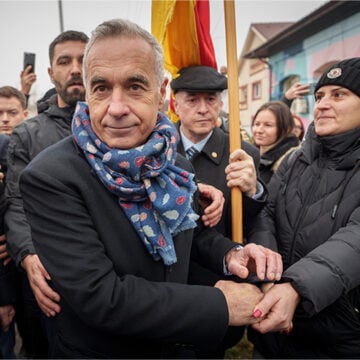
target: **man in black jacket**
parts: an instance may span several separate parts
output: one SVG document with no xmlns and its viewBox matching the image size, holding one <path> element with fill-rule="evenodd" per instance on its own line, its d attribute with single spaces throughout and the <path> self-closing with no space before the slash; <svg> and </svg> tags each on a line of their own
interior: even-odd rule
<svg viewBox="0 0 360 360">
<path fill-rule="evenodd" d="M 25 322 L 23 332 L 23 344 L 25 355 L 34 358 L 47 358 L 47 342 L 41 326 L 40 311 L 35 301 L 31 288 L 37 297 L 41 297 L 44 304 L 42 310 L 54 314 L 61 309 L 55 302 L 48 308 L 47 301 L 40 290 L 43 286 L 50 291 L 45 281 L 49 276 L 40 261 L 33 246 L 30 229 L 24 213 L 22 198 L 20 194 L 18 184 L 20 173 L 33 158 L 44 149 L 71 134 L 71 122 L 77 101 L 85 99 L 85 91 L 82 79 L 82 62 L 85 46 L 89 37 L 84 33 L 76 31 L 66 31 L 55 38 L 49 47 L 50 66 L 48 70 L 49 76 L 57 91 L 49 103 L 48 108 L 38 115 L 21 124 L 13 131 L 10 141 L 8 153 L 8 167 L 6 187 L 6 193 L 9 203 L 5 216 L 7 244 L 9 253 L 17 265 L 26 270 L 27 277 L 22 274 L 22 295 L 24 316 Z M 51 291 L 48 296 L 58 301 L 58 295 Z"/>
<path fill-rule="evenodd" d="M 278 254 L 253 244 L 241 248 L 214 230 L 197 224 L 196 186 L 193 177 L 191 164 L 176 152 L 177 132 L 170 120 L 159 111 L 164 103 L 167 81 L 164 77 L 162 49 L 153 36 L 135 24 L 120 19 L 105 22 L 92 32 L 92 38 L 85 50 L 84 65 L 87 103 L 79 102 L 73 121 L 73 135 L 41 152 L 22 172 L 20 185 L 37 252 L 52 277 L 52 287 L 61 294 L 61 313 L 50 321 L 53 329 L 51 358 L 173 358 L 187 349 L 191 351 L 196 346 L 212 346 L 221 339 L 229 325 L 241 325 L 254 322 L 253 305 L 262 295 L 255 285 L 221 281 L 213 287 L 187 285 L 189 257 L 204 261 L 216 271 L 222 273 L 226 270 L 245 278 L 249 271 L 256 271 L 260 278 L 280 278 L 282 265 Z"/>
<path fill-rule="evenodd" d="M 16 263 L 26 270 L 27 277 L 21 273 L 22 281 L 22 297 L 24 301 L 24 305 L 21 310 L 25 312 L 26 321 L 23 327 L 23 344 L 25 355 L 36 358 L 47 357 L 46 340 L 41 334 L 39 305 L 41 310 L 48 316 L 54 316 L 61 311 L 59 304 L 59 295 L 48 286 L 46 280 L 50 280 L 50 276 L 40 261 L 33 244 L 29 225 L 23 210 L 23 203 L 18 184 L 20 173 L 37 154 L 49 146 L 63 139 L 71 134 L 71 123 L 77 101 L 84 100 L 85 92 L 82 80 L 82 64 L 84 49 L 89 37 L 83 33 L 75 31 L 66 31 L 58 36 L 50 45 L 49 52 L 51 66 L 48 70 L 51 81 L 55 85 L 56 93 L 39 105 L 40 114 L 28 120 L 13 132 L 9 147 L 9 157 L 10 161 L 6 188 L 9 201 L 9 207 L 6 213 L 7 238 L 9 253 Z M 214 188 L 209 196 L 214 202 L 214 207 L 218 203 Z M 215 221 L 216 211 L 206 215 L 210 222 Z M 25 305 L 31 304 L 30 309 Z"/>
<path fill-rule="evenodd" d="M 230 238 L 232 237 L 231 200 L 231 187 L 238 186 L 243 193 L 244 225 L 245 234 L 255 216 L 265 206 L 266 190 L 257 179 L 255 163 L 259 163 L 259 151 L 249 143 L 242 141 L 242 148 L 230 153 L 229 134 L 220 129 L 216 126 L 223 104 L 221 94 L 223 90 L 227 89 L 227 78 L 213 68 L 206 66 L 191 66 L 180 70 L 180 74 L 170 84 L 174 94 L 174 102 L 175 110 L 180 119 L 177 125 L 181 139 L 178 144 L 177 151 L 191 160 L 198 181 L 212 185 L 219 189 L 223 192 L 225 200 L 223 215 L 216 229 L 224 235 Z M 213 285 L 221 276 L 209 271 L 195 262 L 191 263 L 189 279 L 192 283 L 199 284 Z M 243 328 L 232 328 L 218 350 L 212 353 L 197 354 L 199 357 L 212 358 L 219 358 L 224 356 L 225 349 L 235 345 L 241 338 L 243 334 Z"/>
</svg>

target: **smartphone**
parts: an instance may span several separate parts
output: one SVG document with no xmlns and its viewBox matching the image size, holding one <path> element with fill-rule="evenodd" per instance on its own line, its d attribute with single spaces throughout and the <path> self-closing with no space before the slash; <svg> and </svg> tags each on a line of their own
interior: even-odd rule
<svg viewBox="0 0 360 360">
<path fill-rule="evenodd" d="M 315 87 L 316 87 L 316 83 L 310 83 L 310 88 L 309 93 L 310 95 L 314 95 Z"/>
<path fill-rule="evenodd" d="M 27 66 L 31 65 L 32 67 L 30 71 L 31 72 L 35 72 L 35 59 L 36 55 L 35 53 L 25 52 L 24 53 L 24 70 L 25 70 Z"/>
<path fill-rule="evenodd" d="M 309 85 L 309 89 L 308 93 L 304 94 L 306 96 L 312 96 L 314 95 L 314 91 L 315 89 L 316 83 L 309 83 L 310 87 Z"/>
</svg>

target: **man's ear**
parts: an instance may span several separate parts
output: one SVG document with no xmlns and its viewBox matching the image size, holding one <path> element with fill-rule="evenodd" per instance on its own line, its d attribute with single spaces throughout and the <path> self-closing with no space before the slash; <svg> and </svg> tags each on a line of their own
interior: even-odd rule
<svg viewBox="0 0 360 360">
<path fill-rule="evenodd" d="M 48 74 L 52 83 L 54 84 L 53 71 L 51 67 L 48 67 Z"/>
<path fill-rule="evenodd" d="M 159 106 L 159 110 L 161 110 L 165 103 L 166 93 L 167 83 L 168 85 L 169 80 L 166 76 L 160 88 L 160 97 Z"/>
<path fill-rule="evenodd" d="M 178 111 L 178 102 L 175 95 L 173 95 L 173 103 L 174 111 L 177 116 L 179 116 Z"/>
</svg>

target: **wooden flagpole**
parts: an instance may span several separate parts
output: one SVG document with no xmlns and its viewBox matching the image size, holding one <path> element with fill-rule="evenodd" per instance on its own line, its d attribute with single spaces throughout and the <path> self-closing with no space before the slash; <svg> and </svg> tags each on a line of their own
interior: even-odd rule
<svg viewBox="0 0 360 360">
<path fill-rule="evenodd" d="M 227 63 L 228 85 L 229 111 L 229 125 L 230 147 L 230 152 L 235 150 L 241 148 L 240 133 L 240 119 L 239 98 L 238 75 L 237 45 L 236 38 L 235 7 L 234 0 L 224 0 L 225 29 L 226 33 L 226 45 Z M 243 243 L 243 219 L 242 198 L 242 194 L 239 188 L 231 188 L 232 223 L 232 238 L 234 242 Z"/>
</svg>

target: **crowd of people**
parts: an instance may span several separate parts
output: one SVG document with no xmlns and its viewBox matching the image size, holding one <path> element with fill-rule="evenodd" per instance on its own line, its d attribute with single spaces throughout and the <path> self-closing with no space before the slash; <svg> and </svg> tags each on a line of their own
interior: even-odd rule
<svg viewBox="0 0 360 360">
<path fill-rule="evenodd" d="M 21 72 L 21 90 L 5 85 L 0 88 L 0 348 L 2 358 L 224 358 L 226 350 L 241 341 L 245 328 L 254 347 L 253 358 L 360 358 L 360 241 L 360 196 L 357 184 L 360 152 L 360 84 L 356 80 L 360 74 L 360 58 L 346 59 L 335 64 L 321 75 L 315 87 L 314 120 L 306 130 L 302 119 L 290 110 L 291 100 L 309 92 L 309 84 L 295 83 L 280 100 L 264 103 L 253 116 L 252 139 L 241 137 L 241 148 L 230 152 L 229 135 L 224 125 L 222 92 L 227 90 L 227 75 L 207 66 L 197 65 L 180 69 L 178 76 L 170 81 L 164 75 L 164 57 L 162 47 L 149 32 L 127 20 L 115 19 L 104 22 L 95 28 L 90 38 L 83 32 L 69 30 L 58 35 L 49 45 L 49 77 L 54 86 L 37 104 L 38 115 L 28 118 L 27 99 L 36 77 L 29 66 Z M 240 244 L 232 241 L 231 188 L 238 188 L 242 194 L 244 242 Z M 169 83 L 173 97 L 174 108 L 179 120 L 174 125 L 162 111 Z M 15 323 L 22 343 L 21 353 L 15 354 Z"/>
</svg>

